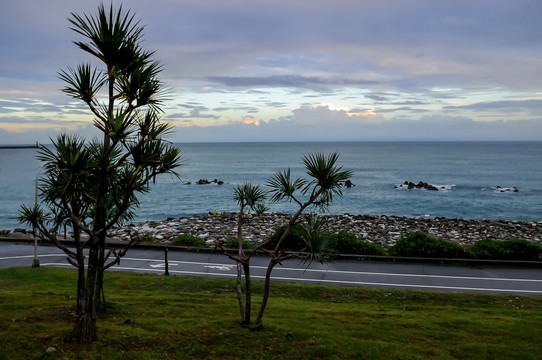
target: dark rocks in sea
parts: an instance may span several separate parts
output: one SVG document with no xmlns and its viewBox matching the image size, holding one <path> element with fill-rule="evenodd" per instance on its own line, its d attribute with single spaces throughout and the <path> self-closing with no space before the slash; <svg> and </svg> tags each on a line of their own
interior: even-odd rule
<svg viewBox="0 0 542 360">
<path fill-rule="evenodd" d="M 497 186 L 496 189 L 497 192 L 519 192 L 519 191 L 517 187 L 507 188 L 499 186 Z"/>
<path fill-rule="evenodd" d="M 424 182 L 421 181 L 417 184 L 414 183 L 409 181 L 405 181 L 404 183 L 400 185 L 396 185 L 395 188 L 405 188 L 410 190 L 413 189 L 423 189 L 431 191 L 437 191 L 440 189 L 439 188 L 431 184 Z"/>
<path fill-rule="evenodd" d="M 219 185 L 223 185 L 224 183 L 223 181 L 216 179 L 215 179 L 212 181 L 210 181 L 206 179 L 201 179 L 196 182 L 197 185 L 201 185 L 214 184 L 212 183 Z M 189 183 L 188 183 L 186 184 L 191 184 Z"/>
<path fill-rule="evenodd" d="M 352 187 L 356 185 L 352 183 L 351 180 L 346 180 L 343 186 L 347 188 L 351 188 Z"/>
<path fill-rule="evenodd" d="M 471 245 L 477 241 L 486 238 L 501 240 L 511 239 L 515 238 L 528 240 L 537 243 L 542 243 L 542 222 L 527 222 L 500 220 L 483 220 L 436 218 L 363 215 L 325 215 L 327 222 L 327 231 L 335 233 L 343 230 L 353 233 L 360 239 L 375 243 L 387 248 L 393 245 L 402 236 L 411 232 L 421 231 L 428 235 L 466 245 Z M 130 233 L 152 234 L 156 242 L 168 244 L 176 237 L 183 234 L 198 236 L 211 245 L 222 240 L 228 240 L 237 236 L 237 214 L 217 214 L 170 219 L 162 221 L 149 221 L 113 229 L 108 235 L 121 240 L 128 240 Z M 271 213 L 260 216 L 248 215 L 244 220 L 244 238 L 254 244 L 266 240 L 278 227 L 287 223 L 288 215 L 277 213 Z"/>
</svg>

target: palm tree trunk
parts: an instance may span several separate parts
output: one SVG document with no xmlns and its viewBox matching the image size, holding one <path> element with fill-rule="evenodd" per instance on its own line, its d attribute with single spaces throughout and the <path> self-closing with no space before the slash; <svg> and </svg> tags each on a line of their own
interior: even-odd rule
<svg viewBox="0 0 542 360">
<path fill-rule="evenodd" d="M 96 311 L 96 268 L 98 256 L 97 245 L 92 243 L 89 253 L 89 261 L 83 296 L 82 295 L 81 309 L 75 322 L 70 339 L 80 343 L 89 343 L 97 340 Z"/>
<path fill-rule="evenodd" d="M 84 261 L 85 257 L 84 255 L 83 248 L 80 242 L 80 230 L 75 230 L 74 226 L 74 237 L 76 246 L 77 254 L 77 267 L 78 271 L 77 292 L 77 313 L 81 312 L 82 308 L 82 298 L 84 297 L 85 289 L 85 265 Z"/>
<path fill-rule="evenodd" d="M 99 253 L 98 261 L 96 285 L 97 297 L 97 311 L 100 313 L 105 313 L 106 311 L 105 292 L 104 294 L 103 284 L 105 260 L 105 244 L 102 246 L 100 246 Z"/>
<path fill-rule="evenodd" d="M 251 317 L 251 297 L 252 293 L 250 273 L 250 266 L 248 260 L 247 261 L 247 262 L 243 264 L 244 273 L 245 277 L 245 305 L 244 324 L 249 325 L 250 325 Z"/>
<path fill-rule="evenodd" d="M 277 263 L 275 259 L 271 259 L 267 268 L 265 279 L 264 287 L 264 291 L 260 308 L 255 322 L 249 327 L 253 330 L 260 330 L 263 328 L 262 319 L 269 297 L 270 285 L 270 279 L 272 271 L 274 267 Z"/>
<path fill-rule="evenodd" d="M 240 315 L 242 324 L 249 324 L 246 319 L 245 312 L 242 295 L 242 266 L 241 262 L 237 260 L 237 299 L 238 299 Z M 243 253 L 242 248 L 242 221 L 243 207 L 242 205 L 238 217 L 238 227 L 237 231 L 238 235 L 238 256 L 240 261 Z"/>
<path fill-rule="evenodd" d="M 106 122 L 104 125 L 104 145 L 103 152 L 101 157 L 99 174 L 98 179 L 98 189 L 96 199 L 94 229 L 98 231 L 98 256 L 96 266 L 96 278 L 97 284 L 96 288 L 97 300 L 97 309 L 100 313 L 105 311 L 105 298 L 103 288 L 103 274 L 104 270 L 105 242 L 106 236 L 105 227 L 107 219 L 105 201 L 107 194 L 108 156 L 111 144 L 111 139 L 109 133 L 109 126 Z M 114 90 L 115 78 L 113 74 L 113 69 L 109 65 L 108 70 L 108 92 L 109 96 L 108 111 L 108 122 L 114 115 Z M 102 304 L 102 296 L 104 300 Z"/>
<path fill-rule="evenodd" d="M 82 310 L 82 300 L 84 296 L 85 290 L 85 263 L 84 261 L 85 257 L 82 243 L 81 242 L 81 229 L 75 221 L 71 221 L 72 226 L 74 235 L 74 241 L 76 248 L 76 260 L 78 272 L 77 291 L 77 313 L 80 313 Z M 73 214 L 77 217 L 81 216 L 80 215 L 79 207 L 77 202 L 72 202 L 71 206 Z M 64 225 L 65 232 L 64 237 L 66 240 L 66 225 Z"/>
<path fill-rule="evenodd" d="M 276 257 L 271 259 L 268 265 L 266 273 L 265 280 L 264 291 L 262 299 L 262 303 L 259 310 L 257 318 L 254 324 L 251 325 L 251 329 L 255 330 L 259 330 L 263 327 L 262 322 L 262 318 L 269 298 L 270 284 L 270 279 L 272 271 L 275 265 L 279 262 Z M 313 200 L 315 199 L 311 197 L 309 201 L 301 206 L 299 210 L 292 216 L 288 223 L 288 225 L 278 242 L 273 252 L 275 256 L 279 255 L 280 250 L 284 242 L 287 238 L 298 218 L 304 210 Z"/>
</svg>

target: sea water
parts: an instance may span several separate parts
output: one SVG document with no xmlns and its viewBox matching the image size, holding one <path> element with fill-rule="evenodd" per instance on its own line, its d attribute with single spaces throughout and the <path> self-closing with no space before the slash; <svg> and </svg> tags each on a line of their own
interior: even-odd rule
<svg viewBox="0 0 542 360">
<path fill-rule="evenodd" d="M 530 221 L 542 221 L 542 142 L 357 142 L 329 143 L 205 143 L 175 144 L 182 149 L 183 165 L 178 169 L 181 179 L 166 174 L 158 177 L 148 193 L 140 196 L 140 206 L 136 211 L 136 221 L 155 220 L 225 211 L 229 213 L 239 210 L 233 199 L 233 187 L 248 182 L 264 185 L 276 172 L 290 167 L 293 177 L 305 177 L 302 160 L 304 154 L 319 152 L 340 152 L 339 164 L 355 172 L 351 180 L 356 186 L 342 189 L 343 197 L 336 197 L 327 211 L 334 214 L 361 214 L 482 219 L 500 219 Z M 36 176 L 41 164 L 36 158 L 38 151 L 33 149 L 1 149 L 0 154 L 0 229 L 11 229 L 21 226 L 16 219 L 21 204 L 34 205 Z M 442 187 L 439 191 L 400 188 L 405 181 L 417 183 L 421 181 Z M 270 211 L 287 212 L 295 211 L 296 205 L 285 200 L 278 203 L 269 203 Z M 199 179 L 224 181 L 224 185 L 195 185 Z"/>
</svg>

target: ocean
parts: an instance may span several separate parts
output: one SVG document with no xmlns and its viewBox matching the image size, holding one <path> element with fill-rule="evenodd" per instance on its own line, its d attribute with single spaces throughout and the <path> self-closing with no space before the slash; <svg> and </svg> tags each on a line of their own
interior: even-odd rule
<svg viewBox="0 0 542 360">
<path fill-rule="evenodd" d="M 217 211 L 235 212 L 237 207 L 233 199 L 234 186 L 248 182 L 264 185 L 276 171 L 290 168 L 294 177 L 303 176 L 302 155 L 314 152 L 340 152 L 340 165 L 355 172 L 351 180 L 355 187 L 343 188 L 343 197 L 335 199 L 328 212 L 334 214 L 359 214 L 480 219 L 499 219 L 529 221 L 542 221 L 542 142 L 370 142 L 316 143 L 199 143 L 177 144 L 182 150 L 184 165 L 178 169 L 181 179 L 167 175 L 160 176 L 151 186 L 151 192 L 140 196 L 141 206 L 136 211 L 136 221 L 161 220 L 170 217 L 192 216 Z M 21 204 L 34 205 L 36 176 L 41 164 L 36 158 L 37 149 L 0 149 L 0 229 L 12 229 L 23 226 L 16 220 Z M 421 181 L 441 187 L 440 191 L 432 191 L 397 187 L 407 181 L 417 183 Z M 273 212 L 291 212 L 295 210 L 294 203 L 283 202 L 267 204 Z M 224 185 L 195 185 L 199 179 L 224 181 Z"/>
</svg>

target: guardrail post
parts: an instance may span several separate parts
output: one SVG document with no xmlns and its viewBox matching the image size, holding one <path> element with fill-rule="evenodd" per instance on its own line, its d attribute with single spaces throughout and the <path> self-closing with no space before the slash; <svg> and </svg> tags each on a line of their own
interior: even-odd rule
<svg viewBox="0 0 542 360">
<path fill-rule="evenodd" d="M 168 264 L 168 248 L 165 248 L 165 275 L 169 275 Z"/>
</svg>

